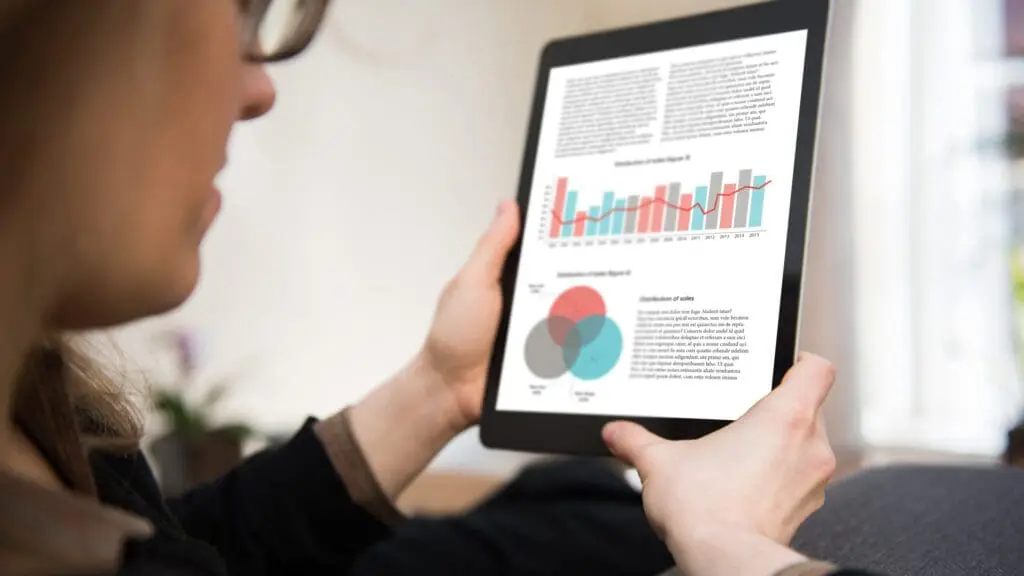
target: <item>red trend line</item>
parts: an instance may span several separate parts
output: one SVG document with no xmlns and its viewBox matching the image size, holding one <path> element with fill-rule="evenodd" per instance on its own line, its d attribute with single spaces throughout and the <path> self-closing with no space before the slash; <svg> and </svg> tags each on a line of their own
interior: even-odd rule
<svg viewBox="0 0 1024 576">
<path fill-rule="evenodd" d="M 587 215 L 582 218 L 576 218 L 572 220 L 562 220 L 559 216 L 556 210 L 552 210 L 552 217 L 560 224 L 574 224 L 579 221 L 588 221 L 599 222 L 616 212 L 624 212 L 635 211 L 645 207 L 660 203 L 670 208 L 685 212 L 690 212 L 695 208 L 699 208 L 703 215 L 713 212 L 718 208 L 719 198 L 732 196 L 740 192 L 747 190 L 761 190 L 773 181 L 769 180 L 759 186 L 745 186 L 728 193 L 721 192 L 716 196 L 714 205 L 710 208 L 706 209 L 698 203 L 694 203 L 691 207 L 684 207 L 680 205 L 676 205 L 664 200 L 657 198 L 652 199 L 646 202 L 641 202 L 635 207 L 614 208 L 603 214 L 597 217 L 591 217 Z"/>
</svg>

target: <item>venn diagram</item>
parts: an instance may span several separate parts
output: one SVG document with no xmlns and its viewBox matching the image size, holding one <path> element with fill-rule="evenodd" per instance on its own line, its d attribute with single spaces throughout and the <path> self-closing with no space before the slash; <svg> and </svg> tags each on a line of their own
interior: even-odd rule
<svg viewBox="0 0 1024 576">
<path fill-rule="evenodd" d="M 623 350 L 623 337 L 619 326 L 608 316 L 604 299 L 595 289 L 585 286 L 577 286 L 564 291 L 554 301 L 547 316 L 532 328 L 526 339 L 525 350 L 525 360 L 529 369 L 536 377 L 544 379 L 556 379 L 568 373 L 581 380 L 595 380 L 604 377 L 616 366 Z"/>
</svg>

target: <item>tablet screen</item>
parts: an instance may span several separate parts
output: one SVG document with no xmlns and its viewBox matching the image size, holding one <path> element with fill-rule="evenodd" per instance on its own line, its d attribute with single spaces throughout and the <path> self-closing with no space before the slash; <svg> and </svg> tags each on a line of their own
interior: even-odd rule
<svg viewBox="0 0 1024 576">
<path fill-rule="evenodd" d="M 771 390 L 807 33 L 796 31 L 552 68 L 548 79 L 516 281 L 495 409 L 504 411 L 733 420 Z"/>
</svg>

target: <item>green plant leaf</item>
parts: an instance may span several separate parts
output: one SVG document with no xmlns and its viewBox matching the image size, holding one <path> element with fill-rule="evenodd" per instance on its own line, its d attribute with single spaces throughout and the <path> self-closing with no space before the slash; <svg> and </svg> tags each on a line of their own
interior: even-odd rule
<svg viewBox="0 0 1024 576">
<path fill-rule="evenodd" d="M 237 422 L 216 426 L 213 413 L 216 406 L 227 396 L 234 379 L 230 377 L 224 377 L 209 385 L 198 402 L 190 403 L 186 398 L 184 387 L 174 390 L 165 388 L 154 390 L 152 396 L 155 410 L 166 422 L 170 429 L 169 432 L 190 440 L 198 439 L 208 435 L 215 431 L 226 434 L 240 441 L 253 437 L 257 434 L 249 425 Z"/>
<path fill-rule="evenodd" d="M 203 398 L 200 409 L 210 410 L 218 404 L 226 396 L 230 386 L 230 382 L 226 377 L 210 385 L 209 388 Z"/>
<path fill-rule="evenodd" d="M 1017 247 L 1011 256 L 1011 279 L 1014 297 L 1018 304 L 1024 304 L 1024 263 L 1021 262 L 1024 258 L 1021 248 Z"/>
<path fill-rule="evenodd" d="M 237 440 L 243 442 L 255 436 L 256 434 L 254 429 L 248 425 L 243 423 L 231 423 L 217 427 L 217 431 Z"/>
<path fill-rule="evenodd" d="M 188 438 L 196 438 L 209 432 L 209 422 L 205 415 L 191 408 L 182 394 L 166 390 L 161 390 L 154 393 L 154 408 L 166 421 L 172 432 Z"/>
</svg>

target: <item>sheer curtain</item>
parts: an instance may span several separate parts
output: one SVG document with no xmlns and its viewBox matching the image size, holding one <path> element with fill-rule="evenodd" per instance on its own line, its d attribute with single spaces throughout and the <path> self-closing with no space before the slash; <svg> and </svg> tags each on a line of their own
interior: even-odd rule
<svg viewBox="0 0 1024 576">
<path fill-rule="evenodd" d="M 873 445 L 904 446 L 992 454 L 1002 450 L 1006 431 L 1020 410 L 1022 396 L 1016 368 L 1010 278 L 1011 203 L 1008 164 L 988 143 L 1000 135 L 1005 123 L 1001 70 L 992 64 L 999 49 L 999 3 L 994 0 L 837 0 L 823 119 L 805 311 L 804 343 L 835 356 L 844 375 L 829 408 L 830 419 L 840 421 L 838 443 L 863 441 Z"/>
</svg>

